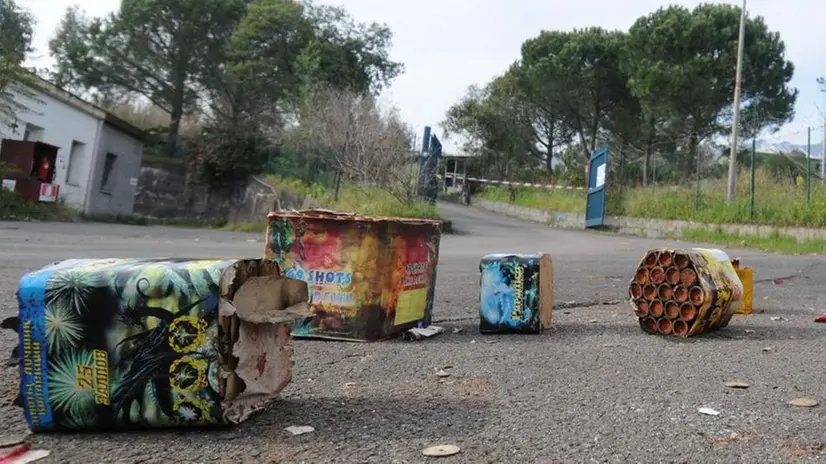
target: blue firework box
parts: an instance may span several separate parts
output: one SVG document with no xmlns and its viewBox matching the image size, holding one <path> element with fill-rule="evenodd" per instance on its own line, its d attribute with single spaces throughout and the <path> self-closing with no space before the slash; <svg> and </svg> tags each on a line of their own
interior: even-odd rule
<svg viewBox="0 0 826 464">
<path fill-rule="evenodd" d="M 308 302 L 306 283 L 281 276 L 277 265 L 266 260 L 208 259 L 72 259 L 52 264 L 21 277 L 18 293 L 19 317 L 5 320 L 2 327 L 16 329 L 20 340 L 15 352 L 19 360 L 21 381 L 17 404 L 22 406 L 30 429 L 36 432 L 235 424 L 244 420 L 275 398 L 291 379 L 290 327 L 296 316 L 285 310 Z"/>
<path fill-rule="evenodd" d="M 554 284 L 552 261 L 550 255 L 543 253 L 527 254 L 505 253 L 486 254 L 480 261 L 481 278 L 480 283 L 480 332 L 485 333 L 537 334 L 553 326 Z"/>
</svg>

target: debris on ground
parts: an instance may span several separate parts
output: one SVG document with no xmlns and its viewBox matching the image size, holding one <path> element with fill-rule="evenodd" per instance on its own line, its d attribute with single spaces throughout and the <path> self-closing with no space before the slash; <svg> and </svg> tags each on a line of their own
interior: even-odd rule
<svg viewBox="0 0 826 464">
<path fill-rule="evenodd" d="M 790 401 L 789 404 L 794 406 L 801 407 L 813 407 L 818 405 L 820 403 L 816 400 L 811 398 L 797 398 Z"/>
<path fill-rule="evenodd" d="M 410 329 L 404 333 L 404 337 L 406 340 L 415 341 L 427 338 L 431 338 L 435 336 L 444 332 L 444 328 L 440 326 L 429 325 L 431 326 L 420 328 L 414 328 Z"/>
<path fill-rule="evenodd" d="M 823 314 L 815 319 L 814 322 L 817 323 L 826 323 L 826 314 Z"/>
<path fill-rule="evenodd" d="M 702 414 L 707 415 L 716 416 L 720 414 L 720 412 L 711 408 L 700 407 L 697 411 Z"/>
<path fill-rule="evenodd" d="M 769 318 L 773 321 L 780 321 L 784 320 L 784 318 L 780 316 L 777 316 Z"/>
<path fill-rule="evenodd" d="M 290 426 L 285 428 L 285 430 L 295 436 L 302 435 L 308 433 L 314 432 L 316 430 L 310 426 Z"/>
<path fill-rule="evenodd" d="M 764 352 L 768 352 L 773 350 L 773 347 L 769 346 L 770 347 L 766 347 L 762 348 L 763 353 Z"/>
<path fill-rule="evenodd" d="M 459 453 L 461 449 L 457 446 L 453 445 L 437 445 L 426 448 L 422 451 L 423 455 L 430 457 L 442 457 L 451 456 Z"/>
<path fill-rule="evenodd" d="M 746 389 L 750 387 L 750 384 L 744 382 L 736 381 L 728 381 L 724 383 L 726 387 L 734 389 Z"/>
<path fill-rule="evenodd" d="M 26 435 L 10 437 L 0 437 L 0 463 L 17 464 L 21 464 L 34 462 L 49 456 L 50 452 L 46 450 L 38 450 L 32 449 L 31 444 L 25 442 Z"/>
<path fill-rule="evenodd" d="M 436 376 L 441 378 L 448 377 L 451 375 L 450 373 L 442 369 L 441 369 L 437 371 Z"/>
</svg>

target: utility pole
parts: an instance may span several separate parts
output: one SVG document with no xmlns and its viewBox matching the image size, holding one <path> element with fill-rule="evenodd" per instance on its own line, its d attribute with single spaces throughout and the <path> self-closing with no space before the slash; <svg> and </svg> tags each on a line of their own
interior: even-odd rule
<svg viewBox="0 0 826 464">
<path fill-rule="evenodd" d="M 736 157 L 738 145 L 740 110 L 741 88 L 742 65 L 744 50 L 744 42 L 746 15 L 746 0 L 743 0 L 740 19 L 737 60 L 735 81 L 734 100 L 732 129 L 728 178 L 727 201 L 729 204 L 733 201 L 735 189 L 736 177 Z"/>
<path fill-rule="evenodd" d="M 820 174 L 821 182 L 826 182 L 826 106 L 824 106 L 821 111 L 823 120 L 823 136 L 821 150 L 821 155 Z M 826 78 L 818 76 L 817 81 L 820 87 L 820 92 L 826 96 Z M 824 103 L 826 103 L 826 98 L 824 98 Z"/>
</svg>

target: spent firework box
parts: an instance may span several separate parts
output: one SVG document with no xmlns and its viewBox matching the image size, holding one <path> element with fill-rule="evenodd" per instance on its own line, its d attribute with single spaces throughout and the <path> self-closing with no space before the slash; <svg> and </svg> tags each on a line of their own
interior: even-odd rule
<svg viewBox="0 0 826 464">
<path fill-rule="evenodd" d="M 553 270 L 551 257 L 544 253 L 526 254 L 497 253 L 484 256 L 480 262 L 480 332 L 485 333 L 514 333 L 535 334 L 552 327 L 554 296 Z"/>
<path fill-rule="evenodd" d="M 278 263 L 288 277 L 305 281 L 309 288 L 311 309 L 316 318 L 296 321 L 292 333 L 294 337 L 319 338 L 358 341 L 375 341 L 396 336 L 411 328 L 429 326 L 432 311 L 441 231 L 440 221 L 382 217 L 366 217 L 318 209 L 298 211 L 274 211 L 269 213 L 265 257 Z"/>
<path fill-rule="evenodd" d="M 263 260 L 169 259 L 73 259 L 54 263 L 22 277 L 18 290 L 19 316 L 5 320 L 3 326 L 17 330 L 20 344 L 16 347 L 21 379 L 17 404 L 22 406 L 30 429 L 37 432 L 94 429 L 136 428 L 235 424 L 266 406 L 290 382 L 292 365 L 289 329 L 296 317 L 307 316 L 307 285 L 281 275 L 276 264 Z"/>
</svg>

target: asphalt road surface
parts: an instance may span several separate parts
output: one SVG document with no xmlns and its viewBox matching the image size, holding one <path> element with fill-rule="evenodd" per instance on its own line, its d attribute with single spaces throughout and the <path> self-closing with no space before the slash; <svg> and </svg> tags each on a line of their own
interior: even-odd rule
<svg viewBox="0 0 826 464">
<path fill-rule="evenodd" d="M 391 341 L 369 344 L 297 340 L 293 381 L 271 409 L 232 429 L 32 436 L 32 443 L 53 452 L 44 462 L 63 463 L 144 462 L 423 463 L 422 449 L 435 444 L 456 444 L 462 453 L 438 461 L 446 463 L 706 463 L 773 463 L 826 459 L 824 406 L 800 409 L 787 403 L 802 396 L 826 401 L 823 371 L 826 329 L 812 320 L 826 310 L 824 259 L 817 256 L 791 257 L 739 250 L 728 250 L 756 269 L 756 314 L 736 317 L 726 330 L 684 341 L 643 334 L 624 299 L 629 279 L 645 249 L 676 243 L 579 231 L 556 230 L 455 205 L 441 205 L 444 214 L 453 219 L 457 234 L 442 237 L 434 318 L 448 333 L 422 342 Z M 20 275 L 58 259 L 74 257 L 259 257 L 264 249 L 261 235 L 167 228 L 88 224 L 0 223 L 0 317 L 16 314 L 15 292 Z M 555 331 L 533 336 L 483 336 L 478 333 L 479 258 L 486 253 L 543 251 L 553 254 L 556 281 Z M 9 404 L 17 391 L 18 372 L 7 366 L 0 385 L 3 401 L 0 418 L 8 433 L 25 431 L 22 410 Z M 293 437 L 283 429 L 294 424 L 314 426 L 313 433 Z M 17 340 L 11 332 L 0 334 L 0 352 L 9 353 Z M 749 389 L 733 390 L 724 386 L 730 379 L 748 382 Z M 717 417 L 697 413 L 700 407 L 717 409 Z M 449 377 L 435 376 L 439 368 L 451 373 Z"/>
</svg>

